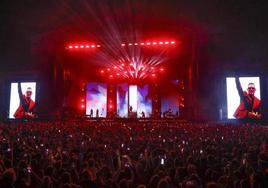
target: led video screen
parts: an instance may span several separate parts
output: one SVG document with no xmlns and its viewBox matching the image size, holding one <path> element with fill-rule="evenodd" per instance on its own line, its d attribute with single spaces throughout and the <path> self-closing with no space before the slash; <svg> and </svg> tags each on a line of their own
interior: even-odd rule
<svg viewBox="0 0 268 188">
<path fill-rule="evenodd" d="M 12 83 L 11 84 L 10 94 L 9 113 L 8 118 L 13 119 L 34 118 L 36 117 L 36 82 L 14 82 Z"/>
<path fill-rule="evenodd" d="M 137 85 L 130 85 L 129 88 L 129 111 L 135 113 L 137 112 L 138 96 L 138 91 L 137 87 L 138 89 Z"/>
<path fill-rule="evenodd" d="M 87 84 L 86 97 L 86 115 L 90 116 L 91 117 L 106 117 L 107 113 L 107 85 L 103 83 L 91 82 Z"/>
<path fill-rule="evenodd" d="M 236 79 L 235 77 L 227 77 L 226 79 L 227 101 L 227 118 L 230 119 L 246 119 L 248 118 L 259 119 L 261 118 L 260 105 L 261 100 L 260 87 L 260 78 L 258 77 L 240 77 Z"/>
<path fill-rule="evenodd" d="M 117 115 L 120 117 L 124 117 L 124 118 L 128 117 L 128 84 L 118 84 L 117 87 Z"/>
<path fill-rule="evenodd" d="M 172 81 L 168 83 L 166 83 L 165 88 L 166 89 L 161 92 L 161 109 L 162 117 L 169 117 L 171 118 L 180 116 L 179 115 L 179 94 L 178 90 L 179 88 L 179 84 L 176 82 Z"/>
<path fill-rule="evenodd" d="M 137 109 L 138 109 L 137 113 L 137 117 L 141 117 L 139 118 L 146 117 L 150 117 L 152 113 L 152 102 L 151 98 L 149 94 L 149 86 L 147 85 L 143 85 L 145 86 L 138 86 L 138 94 L 137 92 L 138 100 Z"/>
</svg>

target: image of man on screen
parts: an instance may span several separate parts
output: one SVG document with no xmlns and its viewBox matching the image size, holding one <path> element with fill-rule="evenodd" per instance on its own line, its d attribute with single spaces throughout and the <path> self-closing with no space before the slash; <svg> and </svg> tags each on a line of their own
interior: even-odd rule
<svg viewBox="0 0 268 188">
<path fill-rule="evenodd" d="M 236 110 L 234 114 L 234 117 L 237 119 L 252 120 L 257 120 L 261 119 L 262 116 L 261 115 L 260 109 L 261 103 L 260 99 L 254 96 L 256 90 L 255 85 L 254 83 L 249 83 L 248 86 L 247 91 L 243 91 L 238 77 L 235 78 L 236 85 L 240 99 L 240 103 Z"/>
<path fill-rule="evenodd" d="M 21 83 L 18 83 L 18 91 L 20 102 L 19 106 L 16 111 L 15 110 L 14 117 L 17 119 L 32 119 L 36 117 L 35 112 L 35 106 L 36 106 L 35 102 L 31 99 L 32 93 L 32 88 L 30 87 L 27 88 L 25 95 L 22 94 Z"/>
</svg>

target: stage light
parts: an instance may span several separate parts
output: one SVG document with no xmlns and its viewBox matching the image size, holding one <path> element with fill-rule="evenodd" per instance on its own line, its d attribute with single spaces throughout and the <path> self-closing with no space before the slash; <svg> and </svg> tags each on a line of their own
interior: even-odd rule
<svg viewBox="0 0 268 188">
<path fill-rule="evenodd" d="M 104 73 L 104 70 L 99 71 L 102 73 Z"/>
<path fill-rule="evenodd" d="M 127 74 L 129 72 L 125 71 L 124 74 Z"/>
<path fill-rule="evenodd" d="M 154 67 L 151 67 L 152 70 L 154 70 Z"/>
<path fill-rule="evenodd" d="M 95 48 L 95 45 L 91 45 L 91 48 Z"/>
<path fill-rule="evenodd" d="M 158 43 L 161 45 L 164 43 L 162 41 Z"/>
<path fill-rule="evenodd" d="M 146 43 L 143 42 L 141 43 L 140 44 L 140 45 L 144 45 Z"/>
<path fill-rule="evenodd" d="M 132 46 L 132 43 L 127 44 L 130 46 Z"/>
<path fill-rule="evenodd" d="M 122 63 L 121 66 L 124 66 L 126 64 Z"/>
<path fill-rule="evenodd" d="M 164 70 L 164 68 L 160 68 L 160 71 L 163 72 Z"/>
<path fill-rule="evenodd" d="M 168 40 L 167 42 L 166 40 L 165 44 L 169 44 Z"/>
<path fill-rule="evenodd" d="M 121 46 L 125 46 L 127 44 L 122 43 Z"/>
<path fill-rule="evenodd" d="M 75 48 L 77 49 L 78 47 L 76 44 Z"/>
<path fill-rule="evenodd" d="M 110 68 L 107 68 L 107 71 L 110 71 Z"/>
<path fill-rule="evenodd" d="M 109 108 L 112 109 L 113 107 L 113 105 L 109 105 Z"/>
<path fill-rule="evenodd" d="M 153 77 L 157 76 L 153 73 L 152 76 Z"/>
<path fill-rule="evenodd" d="M 157 43 L 158 42 L 153 42 L 153 45 L 156 45 Z"/>
<path fill-rule="evenodd" d="M 69 49 L 72 49 L 73 47 L 74 46 L 69 46 Z"/>
<path fill-rule="evenodd" d="M 113 78 L 113 75 L 109 75 L 110 78 Z"/>
<path fill-rule="evenodd" d="M 84 109 L 85 107 L 85 105 L 83 103 L 81 106 L 81 109 Z"/>
<path fill-rule="evenodd" d="M 97 48 L 102 47 L 99 45 L 97 45 Z"/>
<path fill-rule="evenodd" d="M 120 74 L 118 73 L 115 75 L 120 76 Z"/>
<path fill-rule="evenodd" d="M 136 46 L 139 44 L 137 43 L 133 44 Z"/>
<path fill-rule="evenodd" d="M 83 99 L 81 99 L 81 102 L 85 102 L 85 100 Z"/>
<path fill-rule="evenodd" d="M 88 48 L 91 46 L 87 45 L 84 47 Z"/>
<path fill-rule="evenodd" d="M 83 44 L 82 46 L 81 44 L 80 48 L 84 48 Z"/>
<path fill-rule="evenodd" d="M 147 42 L 146 45 L 151 45 L 151 43 L 149 42 Z"/>
<path fill-rule="evenodd" d="M 117 69 L 117 66 L 114 66 L 114 69 Z"/>
<path fill-rule="evenodd" d="M 171 44 L 175 44 L 175 41 L 171 41 Z"/>
</svg>

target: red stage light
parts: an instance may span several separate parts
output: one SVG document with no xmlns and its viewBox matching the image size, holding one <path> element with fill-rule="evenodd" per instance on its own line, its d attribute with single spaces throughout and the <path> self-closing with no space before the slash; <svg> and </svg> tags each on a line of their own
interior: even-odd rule
<svg viewBox="0 0 268 188">
<path fill-rule="evenodd" d="M 113 107 L 113 105 L 109 105 L 109 108 L 112 109 Z"/>
<path fill-rule="evenodd" d="M 69 49 L 72 49 L 73 47 L 74 46 L 69 46 Z"/>
<path fill-rule="evenodd" d="M 81 44 L 80 48 L 84 48 L 83 44 L 82 46 Z"/>
<path fill-rule="evenodd" d="M 127 74 L 127 71 L 125 71 L 124 74 Z"/>
<path fill-rule="evenodd" d="M 164 43 L 162 41 L 158 43 L 161 45 Z"/>
<path fill-rule="evenodd" d="M 107 68 L 107 71 L 110 71 L 110 68 Z"/>
<path fill-rule="evenodd" d="M 77 49 L 78 47 L 76 44 L 75 48 Z"/>
<path fill-rule="evenodd" d="M 126 64 L 122 63 L 121 66 L 124 66 Z"/>
<path fill-rule="evenodd" d="M 114 69 L 117 69 L 117 66 L 114 66 Z"/>
<path fill-rule="evenodd" d="M 121 46 L 125 46 L 127 44 L 122 43 Z"/>
<path fill-rule="evenodd" d="M 168 40 L 167 42 L 166 40 L 165 44 L 169 44 Z"/>
<path fill-rule="evenodd" d="M 151 45 L 151 42 L 147 42 L 146 45 Z"/>
<path fill-rule="evenodd" d="M 97 45 L 97 48 L 102 47 L 99 45 Z"/>
<path fill-rule="evenodd" d="M 118 73 L 115 75 L 120 76 L 120 74 Z"/>
<path fill-rule="evenodd" d="M 83 99 L 81 99 L 81 102 L 85 102 L 85 100 Z"/>
<path fill-rule="evenodd" d="M 91 46 L 87 45 L 84 47 L 88 48 Z"/>
<path fill-rule="evenodd" d="M 109 75 L 110 78 L 113 78 L 113 75 Z"/>
<path fill-rule="evenodd" d="M 154 68 L 155 67 L 151 67 L 152 71 Z"/>
<path fill-rule="evenodd" d="M 104 70 L 99 71 L 102 73 L 104 73 Z"/>
<path fill-rule="evenodd" d="M 137 43 L 133 44 L 137 46 L 139 44 Z"/>
<path fill-rule="evenodd" d="M 85 107 L 85 105 L 83 103 L 81 106 L 81 109 L 84 109 Z"/>
<path fill-rule="evenodd" d="M 153 73 L 152 76 L 153 77 L 157 76 Z"/>
<path fill-rule="evenodd" d="M 175 44 L 175 41 L 171 41 L 171 44 Z"/>
<path fill-rule="evenodd" d="M 132 43 L 127 44 L 130 46 L 132 46 Z"/>
<path fill-rule="evenodd" d="M 141 43 L 140 44 L 140 45 L 144 45 L 146 43 L 143 42 Z"/>
<path fill-rule="evenodd" d="M 91 45 L 91 48 L 95 48 L 95 45 Z"/>
<path fill-rule="evenodd" d="M 160 68 L 160 71 L 163 72 L 164 70 L 164 68 Z"/>
<path fill-rule="evenodd" d="M 158 42 L 153 42 L 153 45 L 156 45 L 157 43 Z"/>
</svg>

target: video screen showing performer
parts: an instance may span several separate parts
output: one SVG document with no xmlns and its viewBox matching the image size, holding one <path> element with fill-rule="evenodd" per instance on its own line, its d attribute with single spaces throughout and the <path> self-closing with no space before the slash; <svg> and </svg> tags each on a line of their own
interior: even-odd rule
<svg viewBox="0 0 268 188">
<path fill-rule="evenodd" d="M 249 83 L 248 86 L 247 91 L 243 91 L 238 77 L 235 78 L 237 88 L 240 98 L 240 103 L 236 110 L 234 114 L 234 117 L 237 119 L 261 119 L 261 115 L 260 111 L 261 101 L 255 96 L 254 95 L 256 90 L 255 85 L 254 83 Z"/>
<path fill-rule="evenodd" d="M 12 118 L 19 119 L 33 119 L 37 117 L 36 114 L 36 104 L 35 100 L 36 90 L 36 83 L 34 82 L 20 82 L 16 83 L 11 83 L 10 103 L 9 114 L 9 118 L 14 119 Z"/>
<path fill-rule="evenodd" d="M 234 119 L 247 120 L 260 120 L 262 117 L 261 110 L 260 89 L 259 78 L 257 77 L 244 77 L 240 78 L 237 77 L 227 80 L 227 88 L 228 110 L 228 117 L 232 115 Z M 235 93 L 231 94 L 229 93 L 232 87 Z M 234 82 L 235 83 L 230 83 L 230 82 Z M 228 94 L 228 90 L 229 88 L 229 92 Z"/>
</svg>

